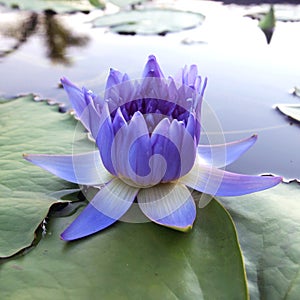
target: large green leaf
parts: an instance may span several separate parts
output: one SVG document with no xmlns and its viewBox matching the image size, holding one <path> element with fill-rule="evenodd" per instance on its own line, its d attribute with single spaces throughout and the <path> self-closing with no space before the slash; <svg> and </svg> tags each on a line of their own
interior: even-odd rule
<svg viewBox="0 0 300 300">
<path fill-rule="evenodd" d="M 93 25 L 97 27 L 109 27 L 114 32 L 132 34 L 165 34 L 169 32 L 174 32 L 195 27 L 203 22 L 204 18 L 203 14 L 182 11 L 169 9 L 137 9 L 139 10 L 123 11 L 115 14 L 102 16 L 97 18 L 93 21 Z"/>
<path fill-rule="evenodd" d="M 1 296 L 5 299 L 105 299 L 188 299 L 247 299 L 247 290 L 242 260 L 234 226 L 230 217 L 226 211 L 217 201 L 213 200 L 207 207 L 198 210 L 198 216 L 193 230 L 188 233 L 177 232 L 151 223 L 135 224 L 119 222 L 105 231 L 79 241 L 67 243 L 59 239 L 59 234 L 75 217 L 53 219 L 49 222 L 46 236 L 40 242 L 35 249 L 24 257 L 9 261 L 0 266 L 2 275 L 0 283 Z"/>
<path fill-rule="evenodd" d="M 5 102 L 0 102 L 0 206 L 0 257 L 10 256 L 24 248 L 30 246 L 34 238 L 34 232 L 46 216 L 51 205 L 57 201 L 50 193 L 74 186 L 55 177 L 22 159 L 22 153 L 71 153 L 71 146 L 76 122 L 70 114 L 59 114 L 57 106 L 50 107 L 46 102 L 35 102 L 32 95 Z"/>
<path fill-rule="evenodd" d="M 247 299 L 247 288 L 243 261 L 234 225 L 226 210 L 214 200 L 206 207 L 198 211 L 198 218 L 192 231 L 185 234 L 150 223 L 138 224 L 119 223 L 105 231 L 85 239 L 69 243 L 60 240 L 59 235 L 78 214 L 63 218 L 54 218 L 55 214 L 51 214 L 46 225 L 46 234 L 31 252 L 24 255 L 0 261 L 1 278 L 0 285 L 1 296 L 5 299 L 60 299 L 64 298 L 77 299 L 95 298 L 110 299 L 158 299 L 211 299 L 224 297 L 228 299 Z M 70 114 L 60 114 L 56 112 L 57 106 L 50 107 L 44 102 L 34 102 L 31 95 L 6 102 L 1 102 L 1 129 L 0 140 L 1 144 L 0 229 L 1 256 L 9 256 L 30 245 L 34 237 L 34 231 L 46 216 L 50 206 L 57 201 L 50 196 L 55 191 L 73 186 L 22 160 L 22 152 L 57 153 L 70 153 L 76 144 L 76 150 L 90 149 L 91 144 L 80 126 L 75 128 L 76 122 Z M 60 215 L 68 215 L 68 210 Z"/>
<path fill-rule="evenodd" d="M 100 0 L 95 1 L 83 0 L 1 0 L 0 2 L 13 7 L 18 7 L 22 9 L 25 9 L 39 11 L 50 9 L 58 12 L 83 11 L 87 11 L 92 10 L 95 6 L 103 8 L 105 4 Z"/>
<path fill-rule="evenodd" d="M 288 299 L 293 300 L 299 298 L 300 292 L 300 195 L 300 187 L 298 183 L 294 182 L 290 184 L 282 184 L 272 189 L 250 195 L 234 198 L 222 198 L 222 201 L 229 210 L 236 224 L 240 239 L 242 250 L 245 257 L 250 293 L 253 299 L 266 299 L 275 300 Z"/>
</svg>

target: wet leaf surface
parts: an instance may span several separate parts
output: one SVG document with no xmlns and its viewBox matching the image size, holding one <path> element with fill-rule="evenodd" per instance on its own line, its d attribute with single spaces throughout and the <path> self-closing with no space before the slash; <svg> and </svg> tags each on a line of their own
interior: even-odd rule
<svg viewBox="0 0 300 300">
<path fill-rule="evenodd" d="M 31 245 L 35 237 L 35 232 L 48 213 L 51 206 L 60 200 L 51 193 L 75 187 L 74 185 L 57 178 L 24 160 L 22 156 L 25 153 L 72 153 L 71 143 L 74 132 L 74 127 L 77 123 L 71 115 L 58 113 L 58 106 L 50 106 L 45 102 L 34 102 L 32 94 L 12 100 L 0 102 L 0 171 L 0 257 L 10 256 Z"/>
<path fill-rule="evenodd" d="M 236 225 L 242 250 L 245 257 L 250 293 L 253 299 L 288 299 L 293 300 L 298 298 L 300 291 L 300 279 L 299 275 L 300 265 L 300 197 L 299 199 L 300 185 L 296 182 L 289 184 L 282 184 L 272 189 L 250 195 L 233 198 L 218 198 L 229 211 Z"/>
<path fill-rule="evenodd" d="M 57 106 L 50 106 L 45 102 L 36 102 L 31 95 L 8 101 L 3 101 L 1 105 L 1 121 L 3 125 L 1 135 L 1 168 L 0 219 L 1 257 L 10 256 L 31 245 L 36 230 L 52 208 L 46 222 L 42 222 L 43 235 L 35 247 L 29 252 L 17 257 L 1 261 L 0 269 L 3 276 L 0 283 L 1 295 L 6 298 L 24 299 L 35 294 L 46 299 L 65 296 L 74 299 L 80 299 L 97 294 L 106 299 L 114 299 L 123 295 L 128 299 L 138 299 L 142 294 L 147 299 L 154 299 L 159 295 L 169 298 L 191 299 L 189 298 L 205 299 L 211 296 L 217 298 L 224 295 L 228 298 L 247 299 L 247 291 L 243 260 L 241 254 L 234 225 L 226 210 L 215 199 L 206 207 L 198 211 L 198 219 L 191 233 L 184 234 L 149 223 L 139 224 L 119 223 L 107 230 L 92 237 L 69 243 L 60 240 L 59 235 L 79 212 L 73 215 L 83 202 L 75 202 L 71 204 L 58 203 L 58 196 L 77 201 L 81 198 L 72 184 L 62 181 L 22 159 L 22 153 L 73 153 L 75 143 L 77 151 L 91 148 L 84 131 L 75 127 L 77 123 L 70 114 L 61 114 L 57 112 Z M 73 194 L 66 195 L 68 187 Z"/>
<path fill-rule="evenodd" d="M 60 240 L 59 234 L 76 216 L 64 218 L 52 219 L 48 222 L 45 236 L 35 248 L 25 256 L 7 262 L 0 266 L 0 271 L 3 276 L 0 282 L 1 293 L 4 298 L 13 299 L 39 298 L 48 299 L 57 298 L 84 299 L 97 297 L 103 299 L 174 299 L 247 299 L 247 291 L 244 274 L 243 263 L 236 237 L 235 228 L 227 212 L 217 201 L 213 200 L 207 207 L 198 211 L 198 216 L 193 230 L 188 233 L 182 233 L 156 225 L 152 223 L 134 224 L 119 222 L 105 231 L 85 239 L 68 243 Z"/>
</svg>

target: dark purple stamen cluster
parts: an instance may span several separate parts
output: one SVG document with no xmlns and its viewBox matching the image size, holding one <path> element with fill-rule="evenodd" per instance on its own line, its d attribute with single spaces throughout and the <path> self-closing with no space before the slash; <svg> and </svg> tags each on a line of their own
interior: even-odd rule
<svg viewBox="0 0 300 300">
<path fill-rule="evenodd" d="M 140 111 L 143 115 L 148 114 L 158 114 L 175 119 L 179 121 L 183 121 L 186 126 L 190 112 L 183 107 L 175 103 L 169 101 L 158 99 L 149 98 L 145 98 L 131 101 L 124 104 L 120 107 L 123 116 L 126 122 L 130 121 L 135 112 Z M 114 119 L 116 113 L 115 109 L 111 114 L 112 119 Z"/>
</svg>

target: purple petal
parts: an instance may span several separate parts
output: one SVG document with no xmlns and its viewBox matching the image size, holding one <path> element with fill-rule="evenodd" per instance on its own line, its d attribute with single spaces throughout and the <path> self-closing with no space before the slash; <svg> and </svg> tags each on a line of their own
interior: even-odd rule
<svg viewBox="0 0 300 300">
<path fill-rule="evenodd" d="M 124 118 L 124 117 L 121 111 L 121 110 L 120 106 L 117 110 L 113 120 L 113 123 L 112 123 L 114 134 L 116 134 L 121 127 L 127 124 L 126 120 Z"/>
<path fill-rule="evenodd" d="M 142 189 L 137 196 L 139 205 L 144 214 L 151 220 L 156 223 L 182 231 L 186 231 L 191 228 L 196 216 L 196 210 L 195 203 L 188 189 L 184 185 L 178 184 L 170 184 L 160 184 L 148 189 Z"/>
<path fill-rule="evenodd" d="M 32 154 L 25 154 L 24 158 L 34 164 L 67 181 L 85 185 L 96 185 L 105 183 L 109 181 L 112 177 L 103 166 L 100 156 L 98 151 L 97 151 L 87 153 L 70 155 L 54 155 Z"/>
<path fill-rule="evenodd" d="M 97 110 L 93 99 L 91 93 L 84 88 L 83 87 L 84 96 L 87 106 L 85 110 L 81 113 L 80 119 L 81 123 L 86 127 L 88 131 L 90 131 L 94 139 L 96 140 L 100 127 L 100 114 Z"/>
<path fill-rule="evenodd" d="M 138 192 L 139 189 L 128 186 L 118 179 L 114 179 L 101 189 L 87 206 L 81 213 L 61 235 L 62 240 L 70 241 L 90 235 L 106 228 L 115 222 L 123 216 L 132 204 Z"/>
<path fill-rule="evenodd" d="M 68 78 L 63 77 L 62 79 L 61 77 L 61 82 L 64 88 L 67 93 L 72 106 L 75 111 L 77 116 L 80 118 L 80 117 L 82 113 L 85 109 L 87 105 L 85 100 L 83 91 L 77 87 L 77 86 L 67 79 Z"/>
<path fill-rule="evenodd" d="M 106 85 L 106 89 L 110 89 L 112 86 L 117 85 L 122 82 L 123 76 L 123 74 L 117 70 L 115 70 L 111 68 L 110 71 L 110 73 L 108 77 Z"/>
<path fill-rule="evenodd" d="M 171 102 L 172 103 L 176 104 L 178 99 L 178 92 L 175 81 L 170 75 L 168 78 L 169 82 L 168 91 L 168 98 Z"/>
<path fill-rule="evenodd" d="M 232 173 L 212 167 L 213 166 L 201 165 L 200 163 L 196 162 L 192 170 L 185 176 L 179 179 L 180 182 L 198 191 L 208 194 L 218 196 L 237 196 L 251 193 L 267 189 L 272 187 L 278 184 L 282 181 L 282 177 L 264 176 L 258 176 L 238 174 Z"/>
<path fill-rule="evenodd" d="M 96 96 L 90 91 L 84 88 L 80 89 L 66 78 L 62 78 L 61 81 L 65 90 L 67 93 L 72 106 L 77 116 L 85 127 L 89 132 L 95 131 L 95 126 L 98 124 L 94 124 L 97 119 L 98 113 L 94 105 L 94 99 Z M 97 98 L 97 103 L 100 104 L 100 97 Z"/>
<path fill-rule="evenodd" d="M 207 81 L 208 81 L 207 77 L 205 77 L 202 87 L 202 88 L 200 92 L 201 97 L 205 96 L 204 95 L 205 90 L 207 85 Z"/>
<path fill-rule="evenodd" d="M 191 135 L 192 138 L 194 138 L 196 132 L 195 131 L 196 127 L 194 115 L 191 113 L 190 112 L 187 118 L 187 122 L 186 127 L 187 132 Z"/>
<path fill-rule="evenodd" d="M 198 155 L 200 156 L 201 162 L 219 168 L 226 166 L 232 163 L 236 160 L 251 147 L 253 146 L 257 139 L 257 135 L 254 135 L 249 138 L 229 143 L 225 144 L 215 145 L 209 146 L 211 145 L 198 145 Z"/>
<path fill-rule="evenodd" d="M 149 134 L 141 136 L 134 141 L 129 150 L 129 161 L 131 166 L 135 173 L 139 176 L 148 176 L 151 171 L 149 164 L 150 157 L 152 156 L 151 146 L 150 141 Z"/>
<path fill-rule="evenodd" d="M 112 159 L 115 169 L 119 175 L 128 179 L 140 185 L 145 186 L 156 184 L 160 181 L 163 175 L 160 170 L 153 169 L 153 164 L 151 164 L 151 157 L 152 153 L 148 128 L 143 116 L 140 112 L 136 112 L 133 116 L 128 126 L 122 126 L 115 136 L 112 146 Z M 161 163 L 158 167 L 162 168 Z"/>
<path fill-rule="evenodd" d="M 151 155 L 152 154 L 150 144 L 149 132 L 143 116 L 140 112 L 136 112 L 129 123 L 129 125 L 121 129 L 116 136 L 113 146 L 114 156 L 114 162 L 116 162 L 117 170 L 126 177 L 131 179 L 134 181 L 139 181 L 136 177 L 144 177 L 150 174 L 149 160 Z"/>
<path fill-rule="evenodd" d="M 186 74 L 184 76 L 184 84 L 190 87 L 194 87 L 196 79 L 198 74 L 198 70 L 196 65 L 191 65 L 189 69 L 190 70 L 186 70 Z"/>
<path fill-rule="evenodd" d="M 179 144 L 183 137 L 184 130 L 178 130 L 170 136 L 169 131 L 170 126 L 170 122 L 166 117 L 158 124 L 152 134 L 151 139 L 152 150 L 154 155 L 158 155 L 162 157 L 165 161 L 167 167 L 164 175 L 162 179 L 163 182 L 168 182 L 176 179 L 180 177 L 181 171 L 181 165 L 180 146 Z"/>
<path fill-rule="evenodd" d="M 113 126 L 112 124 L 107 102 L 103 107 L 99 122 L 101 124 L 100 127 L 99 132 L 96 138 L 96 143 L 99 149 L 102 161 L 106 169 L 112 174 L 116 175 L 116 172 L 114 168 L 111 156 L 112 154 L 112 145 L 114 138 Z"/>
<path fill-rule="evenodd" d="M 159 65 L 156 60 L 155 56 L 151 55 L 148 57 L 148 61 L 146 65 L 143 73 L 143 77 L 159 77 L 164 78 L 164 76 L 161 70 Z"/>
<path fill-rule="evenodd" d="M 173 177 L 175 179 L 183 176 L 189 172 L 193 166 L 195 161 L 196 151 L 196 144 L 193 136 L 190 135 L 190 134 L 182 123 L 177 121 L 178 120 L 173 120 L 170 126 L 169 131 L 169 135 L 170 139 L 174 144 L 179 152 L 181 158 L 177 161 L 175 161 L 175 157 L 171 158 L 173 161 L 169 163 L 174 166 L 178 165 L 178 174 L 173 174 L 179 176 Z"/>
</svg>

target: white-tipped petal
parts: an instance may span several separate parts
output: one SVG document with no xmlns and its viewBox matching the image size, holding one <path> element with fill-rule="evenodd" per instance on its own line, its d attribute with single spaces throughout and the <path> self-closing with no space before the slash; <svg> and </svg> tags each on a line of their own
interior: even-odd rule
<svg viewBox="0 0 300 300">
<path fill-rule="evenodd" d="M 212 195 L 221 196 L 237 196 L 251 193 L 267 189 L 276 185 L 282 181 L 282 177 L 268 176 L 258 176 L 238 174 L 233 173 L 218 169 L 212 166 L 205 165 L 200 164 L 197 159 L 191 171 L 186 175 L 179 179 L 179 183 L 180 182 L 184 184 L 201 192 Z"/>
<path fill-rule="evenodd" d="M 214 145 L 198 145 L 198 155 L 200 156 L 201 162 L 219 168 L 226 166 L 232 163 L 240 157 L 244 153 L 253 146 L 257 139 L 257 135 L 253 135 L 249 138 L 240 140 L 224 144 Z"/>
<path fill-rule="evenodd" d="M 119 179 L 115 178 L 101 189 L 95 196 L 85 209 L 82 212 L 61 235 L 61 239 L 68 241 L 78 239 L 87 236 L 104 229 L 114 223 L 124 215 L 132 204 L 138 192 L 138 189 L 129 186 L 125 184 Z"/>
<path fill-rule="evenodd" d="M 196 216 L 196 210 L 195 203 L 188 189 L 182 184 L 167 183 L 165 184 L 160 184 L 147 189 L 141 189 L 137 197 L 139 206 L 145 215 L 151 220 L 156 223 L 182 231 L 186 231 L 191 228 Z"/>
<path fill-rule="evenodd" d="M 104 167 L 100 157 L 99 151 L 94 151 L 88 153 L 69 155 L 56 155 L 34 154 L 24 154 L 24 158 L 34 164 L 65 180 L 76 183 L 86 185 L 96 185 L 105 183 L 112 179 L 113 177 Z"/>
<path fill-rule="evenodd" d="M 119 129 L 114 138 L 111 151 L 112 155 L 112 161 L 119 176 L 127 183 L 145 187 L 154 185 L 161 181 L 165 170 L 161 170 L 162 163 L 159 164 L 160 170 L 156 170 L 154 161 L 157 162 L 157 157 L 152 155 L 151 145 L 148 128 L 144 118 L 140 112 L 136 112 L 127 126 L 124 126 Z M 120 152 L 116 150 L 120 148 Z"/>
</svg>

